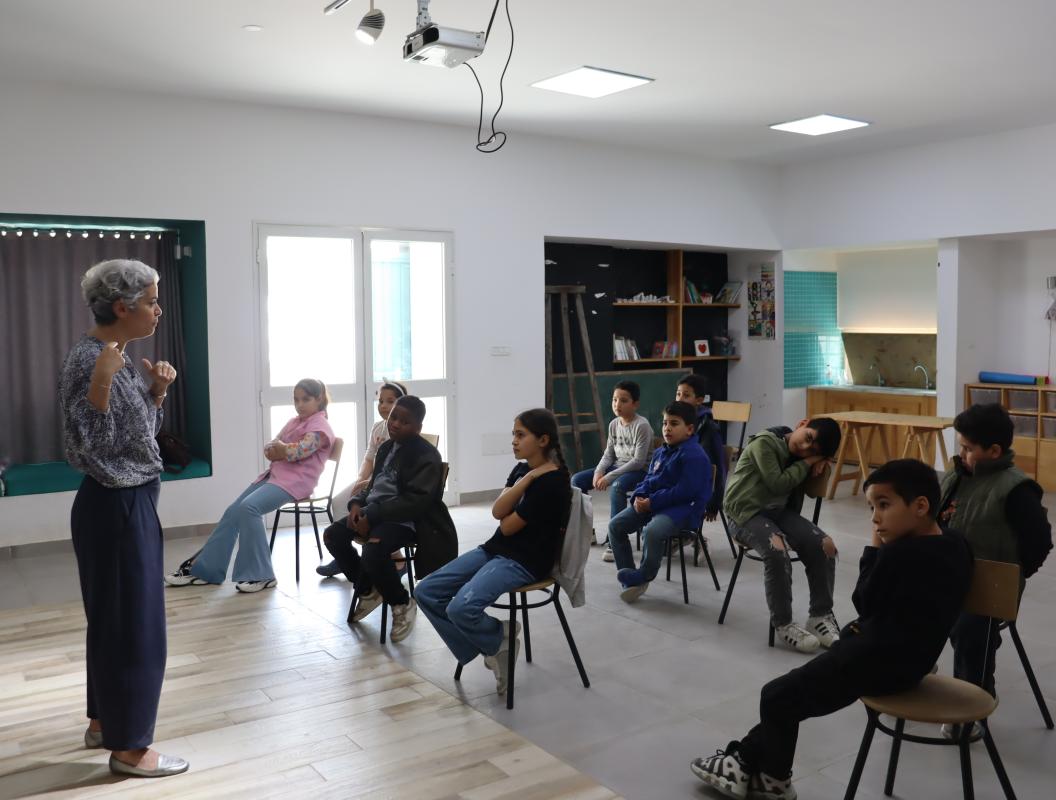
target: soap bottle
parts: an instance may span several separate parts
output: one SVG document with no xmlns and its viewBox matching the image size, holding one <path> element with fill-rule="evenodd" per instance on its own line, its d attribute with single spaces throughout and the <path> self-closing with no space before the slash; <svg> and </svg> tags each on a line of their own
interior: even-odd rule
<svg viewBox="0 0 1056 800">
<path fill-rule="evenodd" d="M 830 365 L 826 363 L 825 378 L 825 385 L 833 385 L 833 373 Z"/>
</svg>

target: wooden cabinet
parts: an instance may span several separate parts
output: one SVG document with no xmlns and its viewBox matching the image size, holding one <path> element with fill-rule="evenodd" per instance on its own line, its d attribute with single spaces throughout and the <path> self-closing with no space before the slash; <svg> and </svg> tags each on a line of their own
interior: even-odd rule
<svg viewBox="0 0 1056 800">
<path fill-rule="evenodd" d="M 934 416 L 936 412 L 936 397 L 932 395 L 922 395 L 877 391 L 857 391 L 853 389 L 823 388 L 812 388 L 807 391 L 807 417 L 815 417 L 842 411 L 859 411 L 920 416 Z M 866 454 L 870 465 L 877 466 L 885 462 L 884 447 L 878 437 L 887 436 L 887 450 L 896 458 L 901 456 L 909 430 L 902 427 L 886 427 L 878 430 Z M 934 444 L 928 446 L 928 460 L 935 461 Z M 848 457 L 847 463 L 857 463 L 854 459 Z"/>
</svg>

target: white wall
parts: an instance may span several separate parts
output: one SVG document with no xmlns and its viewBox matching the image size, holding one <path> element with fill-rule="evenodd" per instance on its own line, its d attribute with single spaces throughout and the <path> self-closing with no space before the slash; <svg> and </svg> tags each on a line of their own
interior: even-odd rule
<svg viewBox="0 0 1056 800">
<path fill-rule="evenodd" d="M 516 135 L 498 156 L 476 154 L 471 129 L 333 114 L 7 82 L 0 87 L 3 145 L 0 149 L 0 209 L 6 212 L 200 219 L 207 223 L 210 371 L 214 477 L 166 484 L 162 496 L 162 521 L 170 526 L 211 522 L 256 472 L 260 436 L 255 387 L 253 223 L 343 224 L 443 230 L 454 233 L 457 412 L 452 421 L 457 454 L 451 475 L 461 493 L 496 488 L 508 471 L 509 456 L 482 456 L 482 438 L 507 432 L 514 412 L 543 402 L 543 244 L 544 235 L 777 250 L 774 172 L 765 169 Z M 0 499 L 0 545 L 67 538 L 70 494 Z M 319 293 L 316 313 L 334 313 L 334 301 Z M 510 345 L 511 357 L 489 358 L 491 345 Z M 744 390 L 765 396 L 765 379 L 752 379 Z M 731 374 L 756 370 L 749 355 Z M 767 375 L 780 392 L 780 368 Z"/>
<path fill-rule="evenodd" d="M 870 155 L 842 158 L 787 167 L 781 171 L 780 236 L 784 248 L 842 247 L 1056 228 L 1056 158 L 1056 124 L 1035 128 L 905 148 Z"/>
<path fill-rule="evenodd" d="M 997 366 L 991 368 L 1007 372 L 1030 374 L 1051 374 L 1053 369 L 1051 358 L 1053 327 L 1044 315 L 1053 300 L 1046 290 L 1046 278 L 1056 275 L 1056 235 L 998 242 L 994 263 L 989 266 L 995 278 L 994 292 L 987 300 L 988 314 L 993 322 L 993 338 L 999 354 L 995 359 Z"/>
<path fill-rule="evenodd" d="M 937 277 L 936 273 L 937 247 L 843 252 L 837 255 L 838 326 L 845 332 L 934 333 L 937 325 Z"/>
</svg>

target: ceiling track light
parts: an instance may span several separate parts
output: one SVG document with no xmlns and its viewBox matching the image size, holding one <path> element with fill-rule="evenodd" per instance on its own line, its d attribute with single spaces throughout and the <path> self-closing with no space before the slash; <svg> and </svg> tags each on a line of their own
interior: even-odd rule
<svg viewBox="0 0 1056 800">
<path fill-rule="evenodd" d="M 339 10 L 350 1 L 348 0 L 335 0 L 325 7 L 323 11 L 324 15 L 331 15 Z"/>
<path fill-rule="evenodd" d="M 373 0 L 370 0 L 370 10 L 363 17 L 355 33 L 358 40 L 363 43 L 369 45 L 373 45 L 382 33 L 385 22 L 385 16 L 383 12 L 375 9 Z"/>
</svg>

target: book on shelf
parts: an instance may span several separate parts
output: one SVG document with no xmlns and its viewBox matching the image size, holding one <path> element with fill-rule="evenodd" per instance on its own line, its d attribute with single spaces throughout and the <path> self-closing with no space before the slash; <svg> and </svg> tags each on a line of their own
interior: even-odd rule
<svg viewBox="0 0 1056 800">
<path fill-rule="evenodd" d="M 674 359 L 678 357 L 678 343 L 674 341 L 657 341 L 653 343 L 652 354 L 652 358 L 657 359 Z"/>
<path fill-rule="evenodd" d="M 722 304 L 736 304 L 739 298 L 742 286 L 742 281 L 727 281 L 715 296 L 714 302 Z"/>
<path fill-rule="evenodd" d="M 701 295 L 694 283 L 688 279 L 685 280 L 684 302 L 698 304 L 702 302 Z"/>
<path fill-rule="evenodd" d="M 641 359 L 636 343 L 633 339 L 614 335 L 613 340 L 614 361 L 633 361 Z"/>
</svg>

